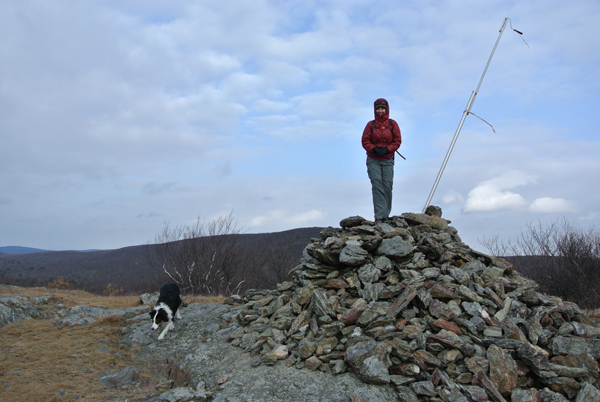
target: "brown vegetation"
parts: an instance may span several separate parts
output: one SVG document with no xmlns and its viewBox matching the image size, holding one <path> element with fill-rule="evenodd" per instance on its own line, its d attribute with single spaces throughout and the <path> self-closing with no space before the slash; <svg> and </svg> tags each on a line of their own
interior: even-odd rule
<svg viewBox="0 0 600 402">
<path fill-rule="evenodd" d="M 311 238 L 306 235 L 318 234 L 318 230 L 312 229 L 308 232 L 302 231 L 300 244 L 297 238 L 291 238 L 277 234 L 262 234 L 259 241 L 244 241 L 235 219 L 229 214 L 208 222 L 199 217 L 194 224 L 171 227 L 166 224 L 162 233 L 157 236 L 154 242 L 147 247 L 147 261 L 161 279 L 175 282 L 185 291 L 192 294 L 214 295 L 219 294 L 240 294 L 251 288 L 256 289 L 272 288 L 286 279 L 289 272 L 300 261 L 302 250 Z"/>
<path fill-rule="evenodd" d="M 206 223 L 200 216 L 193 225 L 182 225 L 171 228 L 167 223 L 161 234 L 156 237 L 155 243 L 148 255 L 148 262 L 164 277 L 179 284 L 181 288 L 193 294 L 203 294 L 212 295 L 222 293 L 236 293 L 247 279 L 248 261 L 249 256 L 240 246 L 238 242 L 239 231 L 234 217 L 230 214 Z"/>
<path fill-rule="evenodd" d="M 495 237 L 491 239 L 485 239 L 480 242 L 492 255 L 505 258 L 512 263 L 519 272 L 533 280 L 540 285 L 540 289 L 544 292 L 578 304 L 583 308 L 591 310 L 598 308 L 600 300 L 600 233 L 592 228 L 585 230 L 576 227 L 565 219 L 545 225 L 540 224 L 536 225 L 529 223 L 515 243 L 502 241 Z"/>
<path fill-rule="evenodd" d="M 63 276 L 59 276 L 57 279 L 47 284 L 49 288 L 64 289 L 70 289 L 70 283 L 69 283 L 65 281 L 64 280 Z"/>
<path fill-rule="evenodd" d="M 80 396 L 82 401 L 93 401 L 104 400 L 110 395 L 123 400 L 133 395 L 131 391 L 121 390 L 108 390 L 97 380 L 103 376 L 113 373 L 132 364 L 131 354 L 126 350 L 117 348 L 118 329 L 122 323 L 122 318 L 108 315 L 85 327 L 79 326 L 58 329 L 51 320 L 28 320 L 15 322 L 0 329 L 0 348 L 3 357 L 0 363 L 0 381 L 4 400 L 16 402 L 25 401 L 73 401 Z"/>
</svg>

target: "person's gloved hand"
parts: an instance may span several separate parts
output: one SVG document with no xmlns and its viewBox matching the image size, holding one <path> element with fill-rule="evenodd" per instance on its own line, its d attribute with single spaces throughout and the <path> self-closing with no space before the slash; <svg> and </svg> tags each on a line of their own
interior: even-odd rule
<svg viewBox="0 0 600 402">
<path fill-rule="evenodd" d="M 387 147 L 377 147 L 373 148 L 373 153 L 378 156 L 381 157 L 382 157 L 388 154 L 389 151 L 388 151 Z"/>
</svg>

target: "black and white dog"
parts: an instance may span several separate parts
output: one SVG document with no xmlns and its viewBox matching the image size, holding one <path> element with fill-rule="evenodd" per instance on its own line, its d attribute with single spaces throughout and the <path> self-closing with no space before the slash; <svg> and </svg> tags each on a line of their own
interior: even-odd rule
<svg viewBox="0 0 600 402">
<path fill-rule="evenodd" d="M 162 340 L 167 332 L 174 327 L 174 318 L 181 319 L 178 309 L 182 302 L 180 290 L 176 283 L 168 282 L 161 286 L 158 300 L 152 311 L 149 313 L 152 320 L 152 330 L 157 330 L 162 323 L 166 323 L 166 326 L 158 337 L 158 340 Z"/>
</svg>

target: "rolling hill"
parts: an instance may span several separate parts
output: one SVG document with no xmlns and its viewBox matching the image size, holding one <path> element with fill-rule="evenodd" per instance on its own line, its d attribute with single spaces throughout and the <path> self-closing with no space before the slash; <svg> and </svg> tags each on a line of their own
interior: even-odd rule
<svg viewBox="0 0 600 402">
<path fill-rule="evenodd" d="M 112 250 L 84 251 L 39 251 L 27 253 L 0 253 L 0 283 L 30 286 L 46 286 L 60 277 L 71 284 L 71 288 L 82 289 L 95 292 L 102 292 L 110 284 L 116 288 L 122 288 L 126 292 L 138 292 L 155 291 L 157 284 L 164 280 L 148 261 L 147 252 L 152 251 L 153 245 L 138 245 Z M 316 237 L 323 228 L 313 227 L 296 229 L 281 232 L 238 235 L 238 242 L 244 249 L 258 251 L 267 244 L 284 244 L 291 255 L 292 261 L 299 262 L 302 252 L 312 237 Z"/>
</svg>

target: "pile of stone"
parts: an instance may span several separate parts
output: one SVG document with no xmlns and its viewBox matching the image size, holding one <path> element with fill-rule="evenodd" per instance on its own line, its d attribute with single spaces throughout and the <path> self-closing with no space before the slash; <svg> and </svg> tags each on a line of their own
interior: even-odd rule
<svg viewBox="0 0 600 402">
<path fill-rule="evenodd" d="M 425 214 L 406 213 L 377 224 L 360 217 L 349 217 L 340 222 L 341 228 L 327 228 L 305 248 L 301 263 L 289 273 L 293 281 L 280 283 L 277 290 L 249 290 L 240 301 L 245 306 L 236 318 L 241 327 L 229 338 L 230 342 L 260 356 L 263 364 L 281 364 L 338 374 L 354 371 L 364 382 L 396 387 L 400 400 L 408 402 L 426 401 L 433 402 L 505 401 L 526 402 L 599 401 L 600 328 L 574 304 L 538 292 L 536 283 L 522 276 L 506 261 L 477 252 L 464 244 L 437 207 L 429 207 Z"/>
</svg>

